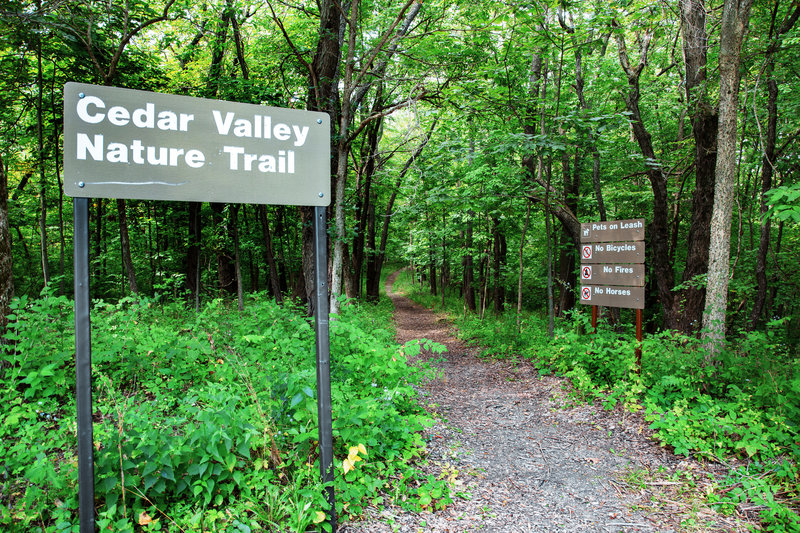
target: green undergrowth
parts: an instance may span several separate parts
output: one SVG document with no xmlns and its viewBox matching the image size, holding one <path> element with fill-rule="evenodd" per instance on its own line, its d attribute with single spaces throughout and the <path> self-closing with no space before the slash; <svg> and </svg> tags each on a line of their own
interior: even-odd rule
<svg viewBox="0 0 800 533">
<path fill-rule="evenodd" d="M 742 333 L 729 343 L 715 367 L 704 365 L 705 351 L 699 340 L 669 332 L 643 335 L 641 373 L 637 373 L 635 336 L 632 327 L 613 328 L 601 320 L 597 333 L 592 335 L 588 308 L 579 308 L 566 318 L 557 321 L 553 339 L 548 338 L 546 317 L 527 313 L 518 319 L 513 311 L 497 317 L 489 310 L 483 318 L 464 313 L 462 302 L 452 297 L 442 309 L 440 297 L 432 297 L 426 290 L 410 284 L 407 275 L 398 286 L 418 302 L 449 313 L 463 339 L 480 346 L 484 356 L 514 361 L 525 359 L 533 362 L 542 374 L 554 373 L 569 378 L 574 400 L 598 402 L 609 410 L 619 405 L 631 411 L 642 411 L 659 441 L 679 454 L 743 466 L 731 466 L 728 476 L 709 497 L 709 502 L 724 512 L 732 512 L 738 506 L 758 508 L 764 529 L 778 531 L 800 531 L 798 513 L 800 493 L 800 358 L 787 341 L 785 325 L 777 321 L 762 331 Z"/>
<path fill-rule="evenodd" d="M 301 531 L 330 528 L 319 468 L 314 334 L 312 321 L 290 304 L 280 306 L 261 293 L 246 301 L 244 312 L 220 300 L 210 302 L 198 313 L 187 310 L 182 303 L 127 299 L 117 303 L 93 302 L 92 323 L 96 520 L 101 531 Z M 421 432 L 431 419 L 417 404 L 413 387 L 430 369 L 407 366 L 405 352 L 393 342 L 389 302 L 372 305 L 347 305 L 331 322 L 331 355 L 335 492 L 338 520 L 359 517 L 368 506 L 400 505 L 418 511 L 450 503 L 450 487 L 446 481 L 422 476 L 414 467 L 426 454 Z M 75 375 L 72 301 L 47 294 L 38 299 L 16 299 L 0 370 L 0 391 L 4 400 L 0 427 L 0 529 L 7 531 L 77 531 L 77 474 L 74 384 Z"/>
</svg>

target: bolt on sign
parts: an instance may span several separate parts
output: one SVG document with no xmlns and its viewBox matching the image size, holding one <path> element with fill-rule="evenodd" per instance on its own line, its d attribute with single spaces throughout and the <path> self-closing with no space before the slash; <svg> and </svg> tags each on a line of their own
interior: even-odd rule
<svg viewBox="0 0 800 533">
<path fill-rule="evenodd" d="M 329 117 L 327 113 L 279 108 L 68 82 L 64 90 L 64 164 L 65 192 L 73 197 L 200 201 L 317 206 L 329 205 L 330 196 L 330 170 Z"/>
<path fill-rule="evenodd" d="M 644 309 L 644 264 L 645 256 L 643 219 L 598 222 L 581 224 L 581 267 L 580 274 L 581 286 L 579 302 L 590 305 L 639 309 Z"/>
</svg>

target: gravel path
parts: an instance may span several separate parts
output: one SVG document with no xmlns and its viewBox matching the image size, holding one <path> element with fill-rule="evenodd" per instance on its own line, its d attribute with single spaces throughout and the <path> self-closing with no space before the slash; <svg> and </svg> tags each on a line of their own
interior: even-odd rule
<svg viewBox="0 0 800 533">
<path fill-rule="evenodd" d="M 421 531 L 448 532 L 474 531 L 505 532 L 593 531 L 600 532 L 667 532 L 679 530 L 680 517 L 656 510 L 647 515 L 643 511 L 652 495 L 648 490 L 626 490 L 625 471 L 673 471 L 681 460 L 646 438 L 646 426 L 641 417 L 619 411 L 609 412 L 590 406 L 568 407 L 563 380 L 550 376 L 540 377 L 533 365 L 483 360 L 451 334 L 449 323 L 390 290 L 394 276 L 387 281 L 387 292 L 394 301 L 398 343 L 423 337 L 448 346 L 445 355 L 421 355 L 441 370 L 441 376 L 420 388 L 423 402 L 440 416 L 440 422 L 428 431 L 429 451 L 427 470 L 437 473 L 458 471 L 457 483 L 471 498 L 461 499 L 442 511 L 418 514 L 398 509 L 371 510 L 372 520 L 341 524 L 340 533 L 414 532 Z"/>
</svg>

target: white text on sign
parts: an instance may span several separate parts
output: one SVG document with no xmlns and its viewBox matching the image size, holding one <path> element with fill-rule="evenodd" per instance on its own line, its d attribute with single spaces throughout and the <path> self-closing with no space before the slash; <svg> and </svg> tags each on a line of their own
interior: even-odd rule
<svg viewBox="0 0 800 533">
<path fill-rule="evenodd" d="M 76 133 L 76 158 L 83 161 L 90 160 L 112 163 L 176 167 L 183 166 L 195 169 L 204 167 L 207 162 L 206 154 L 200 150 L 182 146 L 166 146 L 148 145 L 140 139 L 134 139 L 129 143 L 107 142 L 103 134 Z M 155 103 L 149 102 L 132 110 L 120 105 L 108 106 L 101 97 L 87 95 L 77 101 L 76 110 L 77 116 L 86 124 L 99 124 L 104 122 L 119 127 L 133 126 L 140 129 L 182 132 L 188 132 L 191 124 L 195 119 L 195 114 L 176 112 L 169 109 L 157 109 Z M 289 142 L 297 148 L 305 144 L 309 131 L 309 126 L 277 122 L 273 124 L 272 116 L 255 114 L 251 117 L 242 117 L 233 112 L 223 113 L 213 108 L 211 114 L 218 135 L 245 138 L 273 139 L 280 142 Z M 291 150 L 279 150 L 273 154 L 248 153 L 243 146 L 225 145 L 221 151 L 227 155 L 228 169 L 234 171 L 291 174 L 295 174 L 295 152 Z"/>
</svg>

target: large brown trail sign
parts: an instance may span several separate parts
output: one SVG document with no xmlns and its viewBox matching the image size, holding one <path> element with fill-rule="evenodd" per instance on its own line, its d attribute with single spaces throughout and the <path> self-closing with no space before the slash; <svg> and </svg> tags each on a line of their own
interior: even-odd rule
<svg viewBox="0 0 800 533">
<path fill-rule="evenodd" d="M 645 282 L 644 270 L 645 252 L 644 240 L 645 236 L 645 224 L 643 219 L 631 219 L 627 220 L 605 221 L 581 224 L 580 304 L 592 305 L 592 326 L 596 331 L 598 306 L 636 309 L 636 337 L 640 344 L 642 340 L 642 312 L 644 308 L 645 296 L 644 286 Z M 637 369 L 641 369 L 641 347 L 636 347 Z"/>
<path fill-rule="evenodd" d="M 645 255 L 643 218 L 631 220 L 607 221 L 581 224 L 581 269 L 580 273 L 581 285 L 579 302 L 588 305 L 640 309 L 644 309 L 644 267 Z"/>
<path fill-rule="evenodd" d="M 77 431 L 80 533 L 93 533 L 95 529 L 89 269 L 89 198 L 118 198 L 314 206 L 315 214 L 313 221 L 316 290 L 314 296 L 320 460 L 323 482 L 333 481 L 333 464 L 327 263 L 326 207 L 330 202 L 330 140 L 329 115 L 323 113 L 203 99 L 68 82 L 64 90 L 64 191 L 74 199 L 74 259 Z M 326 487 L 332 530 L 336 530 L 335 504 L 332 483 Z"/>
</svg>

